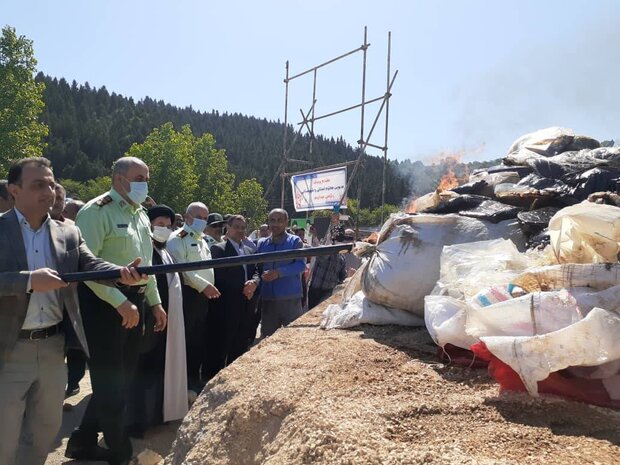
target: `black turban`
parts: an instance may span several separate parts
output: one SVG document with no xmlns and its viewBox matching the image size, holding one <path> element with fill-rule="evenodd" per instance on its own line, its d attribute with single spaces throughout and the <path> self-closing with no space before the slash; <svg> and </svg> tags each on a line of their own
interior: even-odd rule
<svg viewBox="0 0 620 465">
<path fill-rule="evenodd" d="M 169 217 L 173 226 L 175 222 L 175 212 L 171 208 L 166 205 L 157 205 L 152 207 L 148 209 L 147 213 L 150 221 L 152 222 L 155 218 L 162 217 Z"/>
</svg>

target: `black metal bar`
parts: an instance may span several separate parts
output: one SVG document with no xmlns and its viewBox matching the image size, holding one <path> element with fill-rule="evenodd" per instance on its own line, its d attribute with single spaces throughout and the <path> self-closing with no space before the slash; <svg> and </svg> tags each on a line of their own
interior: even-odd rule
<svg viewBox="0 0 620 465">
<path fill-rule="evenodd" d="M 338 245 L 308 248 L 285 251 L 269 252 L 242 256 L 221 258 L 194 262 L 137 267 L 139 273 L 149 275 L 191 271 L 210 268 L 219 268 L 279 261 L 316 256 L 332 255 L 344 251 L 350 251 L 354 244 L 342 244 Z M 108 280 L 120 278 L 120 271 L 98 271 L 67 273 L 60 275 L 60 278 L 67 283 L 85 281 L 104 280 Z"/>
</svg>

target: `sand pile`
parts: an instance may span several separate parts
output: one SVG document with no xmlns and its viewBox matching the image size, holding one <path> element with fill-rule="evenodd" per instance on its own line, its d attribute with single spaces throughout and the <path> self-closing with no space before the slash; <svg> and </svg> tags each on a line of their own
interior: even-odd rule
<svg viewBox="0 0 620 465">
<path fill-rule="evenodd" d="M 362 326 L 353 331 L 322 331 L 317 327 L 325 303 L 262 343 L 222 372 L 207 386 L 182 425 L 165 464 L 316 464 L 507 463 L 587 463 L 616 464 L 620 457 L 620 412 L 554 399 L 538 399 L 523 395 L 498 395 L 498 387 L 484 371 L 442 365 L 435 356 L 436 348 L 424 328 Z"/>
</svg>

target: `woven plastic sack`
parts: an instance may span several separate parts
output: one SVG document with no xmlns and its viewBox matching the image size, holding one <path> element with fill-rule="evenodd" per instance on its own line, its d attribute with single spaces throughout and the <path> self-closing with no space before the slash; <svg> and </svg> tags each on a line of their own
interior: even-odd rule
<svg viewBox="0 0 620 465">
<path fill-rule="evenodd" d="M 481 291 L 492 286 L 505 285 L 517 276 L 536 263 L 534 256 L 520 253 L 512 241 L 503 239 L 492 240 L 444 246 L 440 259 L 440 275 L 439 280 L 432 294 L 446 294 L 458 298 L 472 298 Z"/>
<path fill-rule="evenodd" d="M 562 291 L 535 293 L 497 303 L 491 306 L 483 307 L 470 306 L 467 310 L 466 329 L 467 334 L 477 339 L 484 336 L 531 336 L 549 333 L 566 327 L 581 320 L 582 316 L 575 297 L 563 289 Z"/>
<path fill-rule="evenodd" d="M 486 223 L 476 219 L 463 217 L 456 215 L 440 215 L 422 214 L 413 216 L 394 216 L 382 227 L 377 245 L 371 253 L 371 257 L 362 277 L 361 286 L 366 297 L 377 304 L 409 311 L 423 317 L 425 296 L 430 294 L 439 277 L 441 251 L 445 245 L 487 240 L 496 237 L 503 237 L 512 235 L 506 226 L 502 227 L 502 223 L 494 225 L 490 229 Z"/>
<path fill-rule="evenodd" d="M 360 291 L 353 295 L 351 299 L 341 305 L 335 304 L 329 305 L 322 315 L 320 327 L 324 329 L 349 328 L 357 326 L 361 324 L 386 325 L 413 326 L 423 326 L 424 322 L 421 318 L 406 311 L 385 307 L 374 303 L 365 298 L 364 294 Z"/>
<path fill-rule="evenodd" d="M 536 396 L 538 392 L 538 383 L 548 378 L 551 374 L 569 367 L 578 366 L 592 367 L 620 360 L 620 315 L 615 312 L 596 307 L 584 319 L 565 328 L 544 335 L 527 337 L 495 336 L 481 338 L 488 351 L 517 373 L 530 394 Z"/>
<path fill-rule="evenodd" d="M 550 245 L 559 263 L 611 263 L 619 261 L 620 245 L 620 208 L 612 205 L 595 204 L 586 201 L 561 210 L 553 216 L 549 223 Z"/>
<path fill-rule="evenodd" d="M 515 278 L 512 282 L 523 289 L 527 292 L 553 290 L 565 288 L 588 287 L 598 290 L 606 289 L 620 284 L 620 263 L 613 264 L 570 264 L 545 266 L 526 271 Z"/>
</svg>

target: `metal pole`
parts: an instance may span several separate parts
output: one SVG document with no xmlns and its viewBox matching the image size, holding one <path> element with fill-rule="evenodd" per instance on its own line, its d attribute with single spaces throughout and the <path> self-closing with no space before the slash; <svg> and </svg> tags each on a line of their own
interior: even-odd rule
<svg viewBox="0 0 620 465">
<path fill-rule="evenodd" d="M 281 170 L 286 172 L 287 149 L 286 142 L 287 144 L 288 104 L 288 98 L 289 76 L 289 62 L 287 59 L 285 69 L 286 67 L 285 88 L 285 108 L 284 127 L 283 146 L 282 159 Z M 281 193 L 281 201 L 280 208 L 284 208 L 285 184 L 285 178 L 282 178 Z"/>
<path fill-rule="evenodd" d="M 361 107 L 360 114 L 361 112 L 360 131 L 360 138 L 359 142 L 360 146 L 360 158 L 364 150 L 362 145 L 364 142 L 364 130 L 365 108 L 365 98 L 366 76 L 367 52 L 367 26 L 365 26 L 364 29 L 363 60 L 363 68 L 361 96 Z"/>
<path fill-rule="evenodd" d="M 358 203 L 358 208 L 356 216 L 356 222 L 355 220 L 356 229 L 359 229 L 359 222 L 361 206 L 361 198 L 362 184 L 361 180 L 358 180 L 358 193 L 357 197 Z"/>
<path fill-rule="evenodd" d="M 317 256 L 331 255 L 351 251 L 353 244 L 341 244 L 339 245 L 270 252 L 231 257 L 227 257 L 201 261 L 137 267 L 139 273 L 148 275 L 190 271 L 204 269 L 211 269 L 272 262 Z M 112 280 L 120 278 L 120 270 L 110 270 L 106 271 L 92 271 L 61 274 L 59 278 L 68 283 L 73 282 L 99 280 Z"/>
<path fill-rule="evenodd" d="M 313 105 L 312 109 L 311 134 L 309 152 L 311 155 L 313 151 L 314 127 L 315 105 Z M 313 95 L 312 100 L 316 105 L 316 87 L 317 75 L 317 71 L 315 68 L 314 72 L 313 81 Z"/>
<path fill-rule="evenodd" d="M 363 52 L 363 65 L 362 84 L 361 107 L 360 114 L 361 112 L 360 129 L 359 150 L 359 154 L 352 172 L 352 178 L 355 174 L 365 150 L 364 141 L 364 129 L 365 107 L 366 70 L 367 58 L 367 50 L 368 46 L 367 41 L 367 25 L 364 28 L 364 42 L 362 46 Z M 340 202 L 340 204 L 347 194 L 348 189 L 350 185 L 351 179 L 349 179 L 346 187 Z"/>
<path fill-rule="evenodd" d="M 307 121 L 311 122 L 320 120 L 321 119 L 329 117 L 348 111 L 353 110 L 362 106 L 362 104 L 357 104 L 352 106 L 332 112 L 327 114 L 321 115 L 317 117 L 309 118 L 305 121 L 302 121 L 296 124 L 303 125 Z M 385 95 L 366 101 L 365 104 L 367 105 L 371 103 L 377 102 L 385 99 Z"/>
<path fill-rule="evenodd" d="M 391 94 L 389 92 L 384 98 L 382 103 L 371 128 L 368 135 L 368 139 L 370 139 L 373 133 L 379 118 L 380 117 L 387 100 L 390 98 Z M 347 178 L 347 183 L 343 197 L 344 198 L 359 167 L 363 151 L 362 151 L 358 157 L 357 162 L 354 166 L 351 176 Z M 390 92 L 393 85 L 398 74 L 398 69 L 394 74 L 391 81 L 389 86 Z M 368 146 L 368 142 L 362 142 L 363 150 Z"/>
<path fill-rule="evenodd" d="M 355 53 L 364 49 L 364 45 L 358 48 L 349 52 L 343 54 L 339 56 L 314 67 L 310 68 L 291 77 L 287 80 L 293 80 L 302 76 L 310 72 L 318 69 L 339 60 Z M 369 45 L 371 44 L 366 44 Z"/>
<path fill-rule="evenodd" d="M 383 148 L 384 156 L 383 176 L 382 183 L 381 215 L 381 224 L 384 224 L 385 210 L 386 180 L 388 161 L 387 157 L 388 151 L 388 135 L 389 113 L 389 96 L 386 103 L 385 120 L 385 126 L 384 149 Z M 390 80 L 391 70 L 390 72 L 391 60 L 391 30 L 388 34 L 387 68 L 386 81 L 386 94 L 389 94 Z"/>
</svg>

